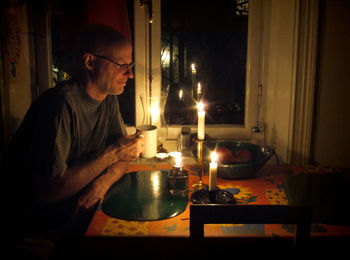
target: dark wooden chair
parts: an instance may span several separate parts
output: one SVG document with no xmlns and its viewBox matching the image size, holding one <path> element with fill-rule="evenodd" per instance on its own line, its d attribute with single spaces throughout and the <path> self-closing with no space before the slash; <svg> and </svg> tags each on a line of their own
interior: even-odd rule
<svg viewBox="0 0 350 260">
<path fill-rule="evenodd" d="M 311 207 L 303 206 L 281 205 L 231 205 L 209 204 L 190 204 L 190 237 L 195 239 L 204 238 L 204 224 L 226 224 L 230 223 L 243 224 L 296 224 L 296 231 L 294 235 L 294 246 L 299 248 L 303 247 L 307 244 L 310 237 L 311 217 Z"/>
</svg>

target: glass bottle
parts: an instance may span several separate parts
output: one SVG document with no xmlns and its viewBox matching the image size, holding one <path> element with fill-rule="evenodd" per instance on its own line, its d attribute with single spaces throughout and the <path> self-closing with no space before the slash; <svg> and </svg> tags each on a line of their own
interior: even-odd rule
<svg viewBox="0 0 350 260">
<path fill-rule="evenodd" d="M 140 95 L 143 111 L 143 125 L 153 125 L 157 127 L 157 149 L 160 153 L 163 149 L 163 142 L 167 139 L 168 133 L 168 127 L 165 118 L 164 114 L 164 110 L 168 95 L 166 92 L 161 92 L 159 96 L 152 96 L 150 97 L 143 94 Z"/>
</svg>

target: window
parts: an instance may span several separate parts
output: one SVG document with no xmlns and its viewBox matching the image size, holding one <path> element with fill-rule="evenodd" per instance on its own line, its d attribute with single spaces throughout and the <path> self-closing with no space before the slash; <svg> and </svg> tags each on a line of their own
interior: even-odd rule
<svg viewBox="0 0 350 260">
<path fill-rule="evenodd" d="M 169 87 L 169 95 L 165 113 L 168 124 L 191 125 L 197 124 L 197 117 L 196 102 L 202 101 L 206 106 L 206 124 L 244 124 L 245 86 L 248 20 L 248 13 L 240 11 L 241 3 L 230 0 L 219 1 L 214 4 L 210 1 L 203 1 L 199 3 L 195 1 L 175 0 L 162 0 L 161 5 L 161 30 L 161 42 L 162 46 L 161 53 L 162 85 Z"/>
<path fill-rule="evenodd" d="M 206 131 L 212 138 L 224 138 L 247 139 L 251 138 L 252 130 L 261 114 L 267 127 L 263 132 L 265 143 L 273 147 L 286 162 L 290 162 L 293 153 L 307 156 L 308 142 L 302 142 L 305 131 L 309 133 L 308 120 L 304 113 L 313 114 L 308 103 L 302 102 L 304 95 L 312 102 L 315 56 L 307 46 L 314 46 L 317 41 L 318 1 L 312 1 L 304 6 L 298 1 L 277 1 L 249 0 L 248 30 L 247 39 L 244 111 L 244 124 L 206 124 Z M 139 95 L 151 90 L 153 94 L 159 94 L 161 89 L 167 86 L 162 86 L 161 55 L 162 51 L 161 36 L 161 0 L 152 0 L 152 11 L 149 13 L 148 1 L 126 1 L 129 10 L 133 10 L 135 70 L 134 88 L 129 89 L 136 92 L 129 95 L 131 100 L 135 102 L 135 107 L 131 102 L 127 103 L 129 110 L 135 109 L 135 124 L 130 123 L 130 133 L 134 131 L 134 126 L 142 123 L 143 118 L 142 103 Z M 46 38 L 41 35 L 35 39 L 44 44 L 35 45 L 37 58 L 40 62 L 37 86 L 40 91 L 51 85 L 51 72 L 43 73 L 47 66 L 51 64 L 50 47 Z M 168 139 L 175 139 L 180 132 L 182 125 L 171 123 L 168 129 Z M 247 0 L 232 0 L 237 6 L 237 12 L 243 15 L 247 12 Z M 55 0 L 54 3 L 65 3 L 69 10 L 75 2 L 64 0 Z M 263 94 L 263 112 L 259 108 L 259 92 Z M 62 15 L 53 11 L 52 16 L 67 18 L 67 14 Z M 37 14 L 45 14 L 44 20 L 47 15 L 40 8 Z M 194 133 L 197 125 L 190 125 Z M 263 90 L 258 87 L 265 83 Z M 42 23 L 45 25 L 42 31 L 46 30 L 46 23 Z M 186 56 L 189 51 L 184 51 Z M 33 17 L 39 17 L 36 13 Z M 52 33 L 55 34 L 54 27 Z M 203 68 L 198 67 L 198 71 Z M 314 47 L 310 49 L 315 51 Z"/>
<path fill-rule="evenodd" d="M 196 95 L 197 80 L 193 80 L 192 62 L 195 66 L 197 79 L 201 85 L 204 100 L 208 100 L 206 123 L 206 133 L 212 137 L 249 138 L 251 130 L 257 119 L 257 101 L 260 69 L 260 41 L 262 1 L 249 0 L 249 15 L 247 15 L 247 1 L 238 0 L 216 2 L 214 9 L 212 1 L 166 1 L 152 0 L 152 11 L 135 0 L 135 55 L 136 65 L 135 69 L 136 77 L 135 81 L 136 89 L 136 124 L 142 123 L 142 105 L 138 100 L 137 96 L 145 92 L 159 93 L 169 87 L 168 110 L 166 109 L 166 118 L 169 124 L 168 139 L 175 139 L 183 125 L 188 125 L 196 132 L 196 111 L 193 106 Z M 184 20 L 198 21 L 196 25 L 190 25 Z M 175 17 L 181 18 L 175 22 L 171 20 Z M 193 98 L 185 101 L 186 95 Z M 189 26 L 187 30 L 183 29 L 184 25 Z M 150 63 L 152 67 L 149 71 L 147 68 Z M 192 14 L 198 9 L 198 15 Z M 212 15 L 215 8 L 216 15 Z M 171 102 L 178 102 L 172 106 Z M 152 17 L 152 23 L 148 23 Z M 181 102 L 185 105 L 177 105 Z M 186 108 L 182 112 L 180 108 Z M 232 37 L 236 34 L 237 38 Z"/>
<path fill-rule="evenodd" d="M 203 99 L 206 104 L 206 133 L 212 137 L 246 139 L 250 137 L 251 130 L 257 119 L 257 101 L 260 70 L 260 42 L 262 1 L 254 0 L 249 0 L 249 16 L 248 12 L 248 1 L 240 0 L 229 0 L 221 1 L 212 6 L 212 1 L 201 1 L 199 6 L 198 1 L 152 0 L 152 9 L 141 0 L 126 1 L 128 9 L 131 28 L 134 38 L 135 79 L 129 81 L 124 93 L 119 97 L 122 112 L 127 125 L 133 126 L 142 124 L 144 114 L 140 97 L 144 93 L 150 92 L 154 95 L 159 95 L 160 91 L 168 88 L 169 92 L 168 102 L 165 107 L 165 117 L 168 124 L 168 139 L 175 139 L 184 125 L 190 126 L 196 133 L 196 107 L 198 82 L 200 83 Z M 61 17 L 63 3 L 55 0 L 56 5 L 52 12 L 52 24 L 53 52 L 57 51 L 55 43 L 60 42 L 54 28 L 59 26 L 55 19 Z M 56 81 L 68 75 L 57 69 L 62 61 L 54 59 L 64 56 L 53 53 L 53 74 Z M 175 13 L 174 8 L 180 9 Z"/>
</svg>

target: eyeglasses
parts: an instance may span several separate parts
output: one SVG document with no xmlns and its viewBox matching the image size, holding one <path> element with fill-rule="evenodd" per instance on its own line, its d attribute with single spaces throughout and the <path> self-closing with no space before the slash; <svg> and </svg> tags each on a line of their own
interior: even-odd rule
<svg viewBox="0 0 350 260">
<path fill-rule="evenodd" d="M 106 60 L 113 63 L 114 64 L 118 65 L 121 69 L 129 68 L 132 69 L 134 67 L 135 63 L 133 62 L 125 64 L 120 64 L 117 62 L 107 57 L 100 55 L 92 53 L 89 53 L 95 56 Z"/>
</svg>

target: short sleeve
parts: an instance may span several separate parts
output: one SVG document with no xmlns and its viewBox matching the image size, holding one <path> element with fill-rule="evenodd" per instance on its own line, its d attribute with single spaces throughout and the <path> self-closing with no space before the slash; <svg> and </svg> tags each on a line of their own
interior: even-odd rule
<svg viewBox="0 0 350 260">
<path fill-rule="evenodd" d="M 71 127 L 72 119 L 71 115 L 68 110 L 67 106 L 63 106 L 61 111 L 62 113 L 56 117 L 56 133 L 54 145 L 52 155 L 52 177 L 58 176 L 62 176 L 68 167 L 67 164 L 67 160 L 69 156 L 70 150 L 73 134 L 73 128 Z"/>
<path fill-rule="evenodd" d="M 68 105 L 63 101 L 59 103 L 51 109 L 50 108 L 45 111 L 42 111 L 42 122 L 38 123 L 37 135 L 38 149 L 39 156 L 38 157 L 38 168 L 41 175 L 43 174 L 49 178 L 54 178 L 63 175 L 67 168 L 67 161 L 70 151 L 73 133 L 73 117 Z"/>
</svg>

